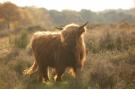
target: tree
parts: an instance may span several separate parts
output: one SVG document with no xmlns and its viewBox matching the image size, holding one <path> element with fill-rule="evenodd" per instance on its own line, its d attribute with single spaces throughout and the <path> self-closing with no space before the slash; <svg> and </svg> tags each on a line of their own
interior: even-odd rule
<svg viewBox="0 0 135 89">
<path fill-rule="evenodd" d="M 14 21 L 17 21 L 20 17 L 20 15 L 19 10 L 17 6 L 9 2 L 5 2 L 5 3 L 0 5 L 0 16 L 3 17 L 6 22 L 7 26 L 7 29 L 10 29 L 10 23 Z"/>
</svg>

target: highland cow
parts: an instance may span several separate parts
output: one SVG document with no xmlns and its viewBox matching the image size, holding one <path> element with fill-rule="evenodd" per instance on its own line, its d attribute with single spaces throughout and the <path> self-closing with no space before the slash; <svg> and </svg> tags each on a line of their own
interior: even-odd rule
<svg viewBox="0 0 135 89">
<path fill-rule="evenodd" d="M 46 32 L 48 31 L 40 32 L 36 32 L 32 37 L 31 44 L 32 48 L 35 58 L 35 60 L 33 64 L 30 68 L 25 70 L 25 74 L 31 75 L 38 67 L 39 77 L 39 78 L 42 82 L 44 78 L 45 82 L 46 81 L 50 80 L 48 78 L 48 67 L 51 67 L 55 69 L 57 76 L 56 81 L 61 80 L 61 77 L 65 70 L 69 67 L 73 69 L 75 74 L 77 74 L 77 71 L 78 69 L 81 70 L 83 66 L 86 59 L 86 50 L 84 41 L 83 37 L 83 33 L 84 33 L 86 29 L 85 26 L 87 23 L 83 24 L 85 25 L 80 26 L 76 24 L 72 24 L 66 25 L 63 29 L 63 30 L 56 32 Z"/>
</svg>

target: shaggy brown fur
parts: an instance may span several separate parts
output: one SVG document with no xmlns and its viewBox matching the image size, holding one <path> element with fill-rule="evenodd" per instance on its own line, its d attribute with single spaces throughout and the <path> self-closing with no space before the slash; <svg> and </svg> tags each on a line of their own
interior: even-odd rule
<svg viewBox="0 0 135 89">
<path fill-rule="evenodd" d="M 56 71 L 57 76 L 56 80 L 61 80 L 61 77 L 64 72 L 66 68 L 70 67 L 73 68 L 73 69 L 76 75 L 77 69 L 81 69 L 83 67 L 86 57 L 86 50 L 83 37 L 83 33 L 84 33 L 86 28 L 83 26 L 87 25 L 85 24 L 81 26 L 75 24 L 71 24 L 66 26 L 61 31 L 57 32 L 37 32 L 33 35 L 31 43 L 34 55 L 36 60 L 35 60 L 33 64 L 29 69 L 25 70 L 25 74 L 31 75 L 37 68 L 38 66 L 39 76 L 41 82 L 44 78 L 46 82 L 48 80 L 48 76 L 47 71 L 48 71 L 48 67 L 51 67 L 55 69 Z"/>
</svg>

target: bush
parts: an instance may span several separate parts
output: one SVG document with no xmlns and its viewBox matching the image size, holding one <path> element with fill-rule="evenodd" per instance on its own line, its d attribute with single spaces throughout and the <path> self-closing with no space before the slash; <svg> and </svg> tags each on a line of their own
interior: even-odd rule
<svg viewBox="0 0 135 89">
<path fill-rule="evenodd" d="M 122 51 L 127 50 L 131 47 L 134 47 L 135 45 L 135 30 L 132 29 L 128 30 L 114 29 L 114 30 L 110 28 L 108 29 L 101 29 L 101 28 L 97 30 L 89 30 L 86 34 L 85 40 L 86 42 L 87 47 L 89 48 L 91 52 L 96 53 L 100 52 L 101 51 L 106 51 L 110 50 L 111 51 L 115 50 Z"/>
<path fill-rule="evenodd" d="M 2 64 L 0 64 L 1 68 L 0 66 L 0 89 L 13 89 L 14 85 L 15 87 L 18 82 L 18 78 L 17 75 L 15 71 L 10 69 L 9 66 Z"/>
<path fill-rule="evenodd" d="M 28 42 L 28 38 L 27 33 L 26 31 L 22 31 L 16 40 L 16 42 L 15 46 L 19 48 L 26 48 Z"/>
<path fill-rule="evenodd" d="M 28 35 L 27 31 L 23 30 L 18 34 L 10 36 L 10 40 L 9 41 L 12 47 L 14 48 L 18 48 L 25 49 L 28 43 Z"/>
<path fill-rule="evenodd" d="M 131 50 L 128 52 L 110 51 L 103 53 L 102 52 L 95 54 L 89 54 L 89 57 L 92 57 L 87 60 L 87 63 L 84 69 L 84 71 L 81 77 L 81 80 L 76 80 L 78 81 L 82 81 L 77 84 L 72 84 L 79 86 L 78 87 L 77 89 L 134 89 L 135 87 L 134 82 L 135 76 L 134 78 L 135 73 L 135 69 L 134 71 L 135 65 L 131 65 L 130 62 L 130 61 L 134 61 L 132 60 L 134 59 L 130 60 L 131 54 L 135 52 L 132 49 L 132 53 Z M 133 55 L 135 56 L 135 54 L 132 54 Z M 78 85 L 80 83 L 82 84 Z M 82 87 L 79 87 L 80 86 Z"/>
</svg>

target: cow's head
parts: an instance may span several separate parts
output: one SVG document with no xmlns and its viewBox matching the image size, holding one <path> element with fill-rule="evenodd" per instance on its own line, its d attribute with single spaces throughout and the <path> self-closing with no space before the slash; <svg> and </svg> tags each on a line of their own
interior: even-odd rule
<svg viewBox="0 0 135 89">
<path fill-rule="evenodd" d="M 89 23 L 87 22 L 82 25 L 81 26 L 76 24 L 70 24 L 65 26 L 62 31 L 62 34 L 64 34 L 64 36 L 70 38 L 75 39 L 81 37 L 81 35 L 85 32 L 86 28 L 84 27 Z"/>
</svg>

